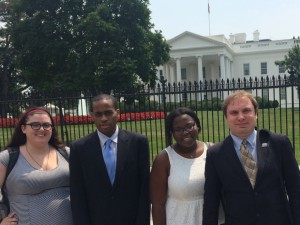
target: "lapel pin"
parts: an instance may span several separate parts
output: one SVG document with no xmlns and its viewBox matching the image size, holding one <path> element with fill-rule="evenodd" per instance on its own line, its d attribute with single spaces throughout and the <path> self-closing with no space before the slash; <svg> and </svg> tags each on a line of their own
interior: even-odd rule
<svg viewBox="0 0 300 225">
<path fill-rule="evenodd" d="M 262 143 L 262 147 L 268 147 L 268 143 Z"/>
</svg>

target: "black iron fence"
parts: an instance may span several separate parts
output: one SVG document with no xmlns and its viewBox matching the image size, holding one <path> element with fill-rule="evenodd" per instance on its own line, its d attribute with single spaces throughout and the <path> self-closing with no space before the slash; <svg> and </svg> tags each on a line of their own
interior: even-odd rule
<svg viewBox="0 0 300 225">
<path fill-rule="evenodd" d="M 262 78 L 220 81 L 188 82 L 186 83 L 170 84 L 162 77 L 154 88 L 147 86 L 138 90 L 130 90 L 130 93 L 125 91 L 115 91 L 111 93 L 118 99 L 120 111 L 119 125 L 121 128 L 141 133 L 147 136 L 149 141 L 152 159 L 159 151 L 165 147 L 165 136 L 164 119 L 168 112 L 175 108 L 184 106 L 189 107 L 196 111 L 201 121 L 202 131 L 199 136 L 199 139 L 207 141 L 218 142 L 226 137 L 229 133 L 221 108 L 223 99 L 236 89 L 243 89 L 249 91 L 255 95 L 259 104 L 258 128 L 266 128 L 276 132 L 285 134 L 289 136 L 296 151 L 296 157 L 300 162 L 300 124 L 298 83 L 285 76 L 279 77 L 264 77 Z M 63 95 L 59 93 L 56 95 L 42 94 L 32 96 L 30 92 L 25 94 L 4 99 L 0 99 L 0 149 L 3 149 L 11 136 L 15 125 L 21 112 L 25 109 L 31 106 L 42 106 L 48 109 L 54 117 L 61 139 L 68 145 L 73 141 L 88 134 L 96 129 L 89 114 L 91 100 L 93 96 L 80 93 L 75 93 L 67 95 Z"/>
</svg>

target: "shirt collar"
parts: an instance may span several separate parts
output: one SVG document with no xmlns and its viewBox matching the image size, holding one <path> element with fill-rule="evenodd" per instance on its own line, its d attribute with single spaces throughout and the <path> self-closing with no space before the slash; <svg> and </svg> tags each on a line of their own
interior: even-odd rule
<svg viewBox="0 0 300 225">
<path fill-rule="evenodd" d="M 245 139 L 248 141 L 248 145 L 250 145 L 251 149 L 255 149 L 256 143 L 256 139 L 257 131 L 255 130 Z M 240 138 L 234 135 L 230 132 L 230 134 L 233 140 L 235 148 L 238 149 L 239 149 L 242 143 L 243 139 Z"/>
<path fill-rule="evenodd" d="M 102 133 L 97 129 L 97 133 L 100 140 L 101 146 L 103 147 L 105 143 L 109 138 L 110 140 L 111 138 L 112 142 L 117 143 L 118 139 L 118 135 L 119 129 L 117 125 L 116 128 L 116 129 L 114 133 L 111 137 L 109 137 Z"/>
</svg>

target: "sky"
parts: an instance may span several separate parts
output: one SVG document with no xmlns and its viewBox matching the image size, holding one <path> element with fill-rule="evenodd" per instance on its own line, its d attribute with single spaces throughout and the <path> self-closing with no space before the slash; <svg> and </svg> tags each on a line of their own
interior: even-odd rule
<svg viewBox="0 0 300 225">
<path fill-rule="evenodd" d="M 253 31 L 258 30 L 260 34 L 260 39 L 282 40 L 300 36 L 300 0 L 225 0 L 191 0 L 149 0 L 149 8 L 151 12 L 151 20 L 154 25 L 154 30 L 161 30 L 164 37 L 168 40 L 180 34 L 185 31 L 189 31 L 204 36 L 224 34 L 228 39 L 230 34 L 246 33 L 247 40 L 253 40 Z M 208 2 L 210 7 L 210 14 L 208 14 Z"/>
</svg>

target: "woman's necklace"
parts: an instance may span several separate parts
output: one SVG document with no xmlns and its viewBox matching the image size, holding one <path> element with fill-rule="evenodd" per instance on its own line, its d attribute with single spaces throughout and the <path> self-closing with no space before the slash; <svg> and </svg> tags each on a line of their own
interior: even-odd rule
<svg viewBox="0 0 300 225">
<path fill-rule="evenodd" d="M 31 159 L 42 169 L 39 170 L 47 170 L 48 166 L 49 157 L 50 153 L 50 147 L 48 144 L 49 150 L 48 148 L 48 153 L 46 165 L 45 169 L 44 169 L 42 164 L 41 166 L 41 164 L 36 161 L 38 160 L 35 160 L 35 159 L 31 154 L 27 147 L 27 145 L 25 145 L 26 150 Z"/>
<path fill-rule="evenodd" d="M 190 158 L 192 159 L 196 157 L 197 153 L 196 153 L 197 151 L 198 143 L 196 140 L 196 146 L 194 146 L 190 151 L 183 153 L 181 150 L 181 154 L 185 155 L 185 157 Z M 174 146 L 177 150 L 179 152 L 180 152 L 179 149 L 179 148 L 177 145 L 176 147 Z"/>
</svg>

